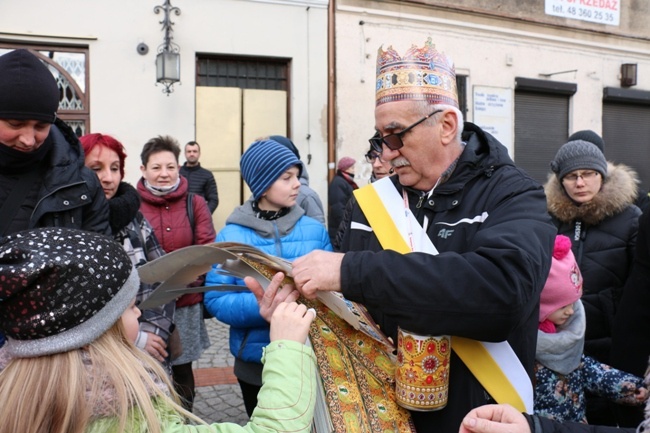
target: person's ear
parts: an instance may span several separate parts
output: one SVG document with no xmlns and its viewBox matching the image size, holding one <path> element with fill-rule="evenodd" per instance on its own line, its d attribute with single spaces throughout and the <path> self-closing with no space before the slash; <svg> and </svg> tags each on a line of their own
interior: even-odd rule
<svg viewBox="0 0 650 433">
<path fill-rule="evenodd" d="M 455 142 L 457 136 L 458 126 L 458 119 L 457 114 L 454 110 L 448 109 L 443 112 L 441 120 L 439 121 L 440 129 L 441 141 L 443 145 L 446 145 Z"/>
<path fill-rule="evenodd" d="M 143 165 L 140 166 L 141 174 L 144 175 L 144 173 L 146 169 L 147 168 Z"/>
</svg>

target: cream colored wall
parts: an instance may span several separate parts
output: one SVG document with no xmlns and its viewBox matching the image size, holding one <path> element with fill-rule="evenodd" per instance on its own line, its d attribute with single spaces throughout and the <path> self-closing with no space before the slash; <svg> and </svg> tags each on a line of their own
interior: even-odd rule
<svg viewBox="0 0 650 433">
<path fill-rule="evenodd" d="M 150 138 L 159 134 L 168 134 L 178 139 L 181 145 L 195 138 L 195 53 L 282 57 L 291 59 L 291 116 L 289 120 L 293 139 L 305 162 L 308 151 L 307 135 L 311 135 L 310 144 L 313 162 L 308 166 L 314 188 L 326 198 L 327 156 L 326 120 L 327 92 L 327 3 L 322 0 L 275 0 L 271 1 L 235 0 L 172 0 L 172 5 L 181 9 L 180 17 L 172 14 L 174 42 L 180 46 L 182 84 L 174 86 L 174 92 L 168 97 L 161 92 L 162 86 L 155 86 L 155 59 L 157 46 L 162 44 L 161 15 L 153 12 L 155 6 L 163 4 L 163 0 L 116 1 L 112 0 L 25 0 L 0 2 L 0 39 L 36 43 L 53 43 L 87 45 L 90 49 L 91 131 L 111 133 L 124 143 L 128 150 L 126 180 L 135 183 L 140 176 L 139 155 L 143 144 Z M 136 47 L 141 41 L 149 45 L 149 53 L 143 56 L 137 53 Z M 221 194 L 229 186 L 219 185 Z M 267 135 L 279 133 L 269 128 Z"/>
<path fill-rule="evenodd" d="M 647 42 L 539 26 L 530 24 L 408 6 L 369 1 L 339 0 L 337 11 L 337 110 L 340 121 L 338 125 L 337 151 L 360 159 L 367 150 L 367 139 L 373 132 L 374 88 L 376 53 L 381 44 L 393 45 L 401 55 L 412 43 L 421 46 L 430 35 L 438 49 L 451 56 L 455 62 L 457 72 L 469 75 L 468 90 L 468 120 L 472 120 L 472 86 L 492 86 L 512 89 L 514 102 L 514 83 L 517 76 L 529 78 L 578 83 L 578 91 L 571 100 L 570 117 L 570 132 L 586 128 L 601 132 L 603 87 L 620 87 L 619 72 L 621 63 L 639 63 L 637 89 L 650 91 L 650 47 Z M 361 182 L 370 176 L 370 165 L 364 162 L 355 169 Z M 560 74 L 545 78 L 540 75 L 576 69 L 576 72 Z M 512 65 L 507 64 L 507 58 L 512 58 Z"/>
<path fill-rule="evenodd" d="M 217 184 L 219 195 L 219 206 L 213 214 L 213 222 L 217 231 L 224 225 L 226 219 L 234 207 L 240 203 L 241 187 L 239 168 L 239 161 L 241 153 L 241 135 L 242 113 L 241 108 L 242 90 L 237 88 L 208 87 L 200 86 L 196 88 L 196 140 L 201 146 L 202 151 L 200 160 L 202 167 L 212 172 Z"/>
<path fill-rule="evenodd" d="M 287 92 L 283 91 L 199 86 L 196 90 L 196 136 L 202 150 L 201 155 L 202 167 L 213 172 L 219 191 L 219 206 L 213 215 L 213 221 L 217 232 L 223 227 L 228 216 L 234 208 L 250 197 L 251 193 L 247 185 L 241 181 L 239 161 L 242 154 L 254 140 L 263 136 L 269 135 L 268 131 L 273 130 L 277 134 L 286 135 Z"/>
</svg>

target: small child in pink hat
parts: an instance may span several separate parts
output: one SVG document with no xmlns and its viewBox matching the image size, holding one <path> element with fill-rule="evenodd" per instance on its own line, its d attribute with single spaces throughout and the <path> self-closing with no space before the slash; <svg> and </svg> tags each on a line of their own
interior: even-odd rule
<svg viewBox="0 0 650 433">
<path fill-rule="evenodd" d="M 617 403 L 629 405 L 641 405 L 646 400 L 648 392 L 644 387 L 642 378 L 613 368 L 583 354 L 586 323 L 584 309 L 580 300 L 583 281 L 578 265 L 572 252 L 570 238 L 558 234 L 555 244 L 550 272 L 540 297 L 539 328 L 536 350 L 535 379 L 535 397 L 534 406 L 535 414 L 561 421 L 587 422 L 586 415 L 585 390 Z"/>
</svg>

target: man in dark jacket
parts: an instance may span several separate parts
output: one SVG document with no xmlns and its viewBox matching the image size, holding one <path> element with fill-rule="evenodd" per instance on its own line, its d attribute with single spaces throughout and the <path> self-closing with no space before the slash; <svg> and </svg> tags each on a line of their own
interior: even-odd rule
<svg viewBox="0 0 650 433">
<path fill-rule="evenodd" d="M 188 180 L 189 188 L 189 192 L 201 195 L 206 201 L 212 214 L 217 209 L 219 201 L 216 181 L 213 175 L 209 170 L 202 168 L 199 162 L 200 154 L 200 145 L 195 141 L 190 141 L 185 146 L 185 155 L 186 161 L 180 169 L 180 174 Z"/>
<path fill-rule="evenodd" d="M 59 100 L 59 90 L 52 74 L 36 56 L 27 50 L 19 48 L 0 57 L 0 236 L 32 228 L 56 226 L 74 228 L 110 234 L 108 202 L 95 173 L 84 166 L 84 157 L 79 141 L 70 127 L 56 117 Z"/>
<path fill-rule="evenodd" d="M 402 254 L 383 247 L 376 229 L 355 199 L 346 215 L 340 253 L 316 251 L 296 260 L 292 266 L 296 288 L 309 299 L 320 290 L 340 291 L 346 298 L 363 304 L 384 332 L 396 341 L 397 327 L 422 335 L 449 335 L 487 342 L 508 342 L 525 372 L 523 382 L 531 392 L 538 320 L 539 296 L 550 269 L 552 248 L 556 231 L 548 216 L 542 187 L 514 165 L 503 145 L 475 125 L 462 122 L 462 114 L 458 108 L 453 65 L 443 54 L 436 51 L 430 39 L 422 48 L 413 47 L 403 59 L 392 48 L 378 53 L 375 127 L 379 135 L 371 141 L 393 167 L 396 175 L 365 187 L 394 187 L 404 208 L 405 242 L 412 244 L 431 242 L 439 254 L 433 255 L 411 247 L 412 253 Z M 457 431 L 463 418 L 470 410 L 493 400 L 465 363 L 452 351 L 448 403 L 443 409 L 435 411 L 410 411 L 417 433 Z M 429 240 L 415 239 L 414 220 L 410 218 L 411 212 Z M 429 78 L 418 80 L 409 80 L 417 76 Z"/>
</svg>

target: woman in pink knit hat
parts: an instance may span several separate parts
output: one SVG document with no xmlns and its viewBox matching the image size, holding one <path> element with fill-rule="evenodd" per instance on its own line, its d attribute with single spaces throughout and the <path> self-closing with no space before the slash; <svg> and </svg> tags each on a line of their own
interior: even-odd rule
<svg viewBox="0 0 650 433">
<path fill-rule="evenodd" d="M 536 353 L 535 376 L 535 414 L 561 421 L 572 421 L 586 423 L 585 390 L 617 403 L 629 405 L 640 405 L 646 400 L 647 391 L 643 386 L 643 379 L 613 368 L 583 354 L 586 320 L 581 300 L 583 279 L 579 268 L 571 249 L 571 240 L 566 236 L 558 235 L 555 241 L 551 269 L 540 298 L 539 326 Z"/>
</svg>

